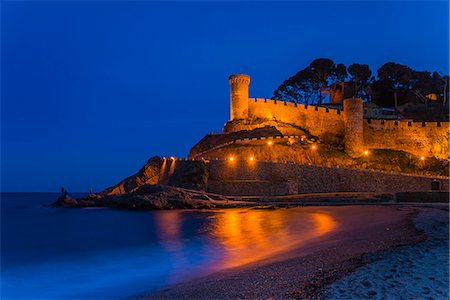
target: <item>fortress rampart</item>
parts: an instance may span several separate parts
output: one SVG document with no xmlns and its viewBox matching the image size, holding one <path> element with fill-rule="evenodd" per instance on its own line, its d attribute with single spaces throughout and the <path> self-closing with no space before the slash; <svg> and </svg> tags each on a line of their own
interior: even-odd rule
<svg viewBox="0 0 450 300">
<path fill-rule="evenodd" d="M 177 174 L 179 170 L 184 170 L 188 164 L 192 169 L 192 164 L 204 165 L 207 169 L 208 176 L 206 188 L 208 192 L 227 195 L 258 195 L 262 196 L 277 195 L 287 195 L 307 193 L 346 192 L 401 192 L 424 191 L 430 190 L 432 181 L 439 180 L 440 190 L 449 191 L 449 178 L 438 176 L 424 176 L 372 170 L 334 166 L 319 166 L 312 164 L 301 164 L 289 162 L 234 160 L 210 160 L 205 163 L 203 160 L 180 159 L 170 162 L 166 172 L 175 171 L 171 174 Z"/>
<path fill-rule="evenodd" d="M 251 129 L 268 125 L 287 123 L 298 127 L 326 141 L 338 142 L 344 145 L 347 153 L 355 157 L 361 155 L 365 149 L 383 149 L 402 150 L 417 155 L 429 157 L 434 156 L 441 159 L 448 159 L 449 143 L 449 122 L 415 122 L 387 120 L 371 120 L 363 118 L 363 104 L 361 99 L 344 99 L 344 111 L 318 106 L 307 106 L 295 103 L 262 98 L 248 98 L 248 89 L 250 82 L 250 76 L 240 74 L 230 76 L 230 97 L 231 115 L 230 122 L 225 126 L 224 131 L 236 131 L 244 129 Z M 280 129 L 285 135 L 297 134 L 294 132 L 284 132 Z M 227 126 L 236 122 L 241 122 L 236 126 Z"/>
<path fill-rule="evenodd" d="M 416 155 L 425 156 L 435 156 L 442 159 L 447 159 L 449 154 L 449 122 L 418 122 L 402 121 L 371 119 L 364 119 L 363 127 L 364 141 L 365 147 L 369 149 L 385 149 L 402 150 Z"/>
<path fill-rule="evenodd" d="M 302 104 L 293 103 L 261 98 L 250 98 L 248 101 L 248 118 L 256 118 L 265 119 L 269 121 L 280 121 L 284 123 L 289 123 L 307 130 L 313 135 L 321 137 L 326 139 L 328 135 L 334 138 L 344 136 L 344 119 L 341 111 L 336 109 L 329 109 L 324 107 L 314 106 L 306 106 Z"/>
</svg>

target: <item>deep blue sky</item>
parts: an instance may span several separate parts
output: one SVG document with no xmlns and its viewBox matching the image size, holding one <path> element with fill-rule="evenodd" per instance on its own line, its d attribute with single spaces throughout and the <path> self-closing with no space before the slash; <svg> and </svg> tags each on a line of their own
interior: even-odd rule
<svg viewBox="0 0 450 300">
<path fill-rule="evenodd" d="M 246 73 L 251 76 L 250 96 L 269 97 L 282 81 L 307 65 L 313 58 L 328 57 L 348 65 L 354 62 L 367 63 L 375 70 L 384 62 L 395 61 L 419 70 L 436 70 L 448 73 L 449 61 L 448 5 L 446 1 L 346 2 L 180 2 L 167 3 L 151 2 L 86 1 L 66 2 L 2 2 L 1 17 L 1 191 L 58 191 L 62 184 L 70 191 L 87 191 L 91 186 L 97 191 L 115 183 L 136 171 L 153 155 L 185 157 L 192 146 L 209 131 L 219 132 L 229 116 L 229 97 L 228 74 Z"/>
</svg>

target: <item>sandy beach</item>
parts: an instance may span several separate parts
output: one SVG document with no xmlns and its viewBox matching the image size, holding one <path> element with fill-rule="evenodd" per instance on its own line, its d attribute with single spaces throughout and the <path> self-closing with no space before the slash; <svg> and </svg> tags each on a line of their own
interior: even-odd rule
<svg viewBox="0 0 450 300">
<path fill-rule="evenodd" d="M 182 299 L 191 298 L 200 299 L 223 298 L 229 299 L 244 298 L 248 299 L 263 298 L 325 298 L 329 299 L 342 298 L 397 298 L 426 297 L 443 298 L 448 297 L 448 221 L 448 204 L 431 204 L 423 205 L 415 203 L 384 206 L 355 206 L 321 207 L 331 212 L 339 226 L 336 230 L 318 238 L 301 247 L 277 254 L 259 261 L 222 271 L 200 279 L 163 288 L 156 292 L 139 297 L 146 299 Z M 300 209 L 315 209 L 310 207 Z"/>
<path fill-rule="evenodd" d="M 362 299 L 366 298 L 379 299 L 449 299 L 449 251 L 448 236 L 449 232 L 448 221 L 448 211 L 444 210 L 438 211 L 434 209 L 422 209 L 414 221 L 417 228 L 424 231 L 427 236 L 426 241 L 410 246 L 406 246 L 392 252 L 374 254 L 369 258 L 372 262 L 347 275 L 330 285 L 324 295 L 328 299 Z"/>
</svg>

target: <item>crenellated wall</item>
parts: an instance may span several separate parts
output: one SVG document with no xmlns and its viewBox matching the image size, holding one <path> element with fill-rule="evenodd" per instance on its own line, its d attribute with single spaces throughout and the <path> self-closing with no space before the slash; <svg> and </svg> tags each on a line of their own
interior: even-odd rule
<svg viewBox="0 0 450 300">
<path fill-rule="evenodd" d="M 388 149 L 405 151 L 416 155 L 428 157 L 434 156 L 441 159 L 449 159 L 449 122 L 418 122 L 372 119 L 363 119 L 360 115 L 362 128 L 362 143 L 354 147 L 358 153 L 365 149 Z M 249 98 L 248 112 L 249 118 L 253 117 L 290 123 L 308 130 L 312 134 L 331 141 L 335 137 L 343 138 L 344 144 L 349 144 L 349 140 L 353 141 L 357 135 L 346 126 L 348 120 L 355 116 L 346 116 L 344 112 L 339 110 L 316 106 L 311 106 L 262 98 Z"/>
<path fill-rule="evenodd" d="M 342 112 L 339 110 L 316 106 L 306 106 L 302 104 L 293 103 L 261 98 L 249 98 L 248 112 L 249 118 L 253 117 L 271 120 L 276 120 L 295 125 L 308 130 L 311 134 L 323 138 L 327 138 L 327 135 L 332 136 L 344 136 L 344 121 Z"/>
<path fill-rule="evenodd" d="M 414 122 L 387 120 L 371 120 L 363 119 L 363 105 L 361 99 L 354 98 L 344 99 L 344 111 L 318 106 L 312 106 L 263 98 L 248 98 L 248 86 L 251 78 L 247 75 L 239 74 L 230 76 L 230 88 L 231 118 L 224 128 L 224 132 L 231 132 L 243 130 L 250 130 L 268 125 L 277 127 L 283 135 L 295 135 L 300 134 L 297 128 L 288 128 L 285 124 L 290 124 L 321 138 L 325 141 L 343 144 L 347 153 L 351 156 L 356 157 L 361 156 L 366 149 L 383 149 L 402 150 L 419 156 L 434 156 L 441 159 L 449 159 L 449 122 Z"/>
<path fill-rule="evenodd" d="M 402 150 L 420 156 L 435 156 L 441 159 L 447 159 L 449 154 L 449 122 L 416 122 L 388 120 L 364 119 L 363 125 L 364 145 L 367 148 Z"/>
</svg>

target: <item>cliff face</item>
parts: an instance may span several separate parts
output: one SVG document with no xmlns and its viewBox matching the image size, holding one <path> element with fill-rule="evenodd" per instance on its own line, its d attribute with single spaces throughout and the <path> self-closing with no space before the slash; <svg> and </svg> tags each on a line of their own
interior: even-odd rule
<svg viewBox="0 0 450 300">
<path fill-rule="evenodd" d="M 154 156 L 148 160 L 146 164 L 135 174 L 126 178 L 117 184 L 102 191 L 99 195 L 103 196 L 108 195 L 112 195 L 123 194 L 133 192 L 143 185 L 148 184 L 158 184 L 160 175 L 160 171 L 164 160 L 157 156 Z"/>
</svg>

